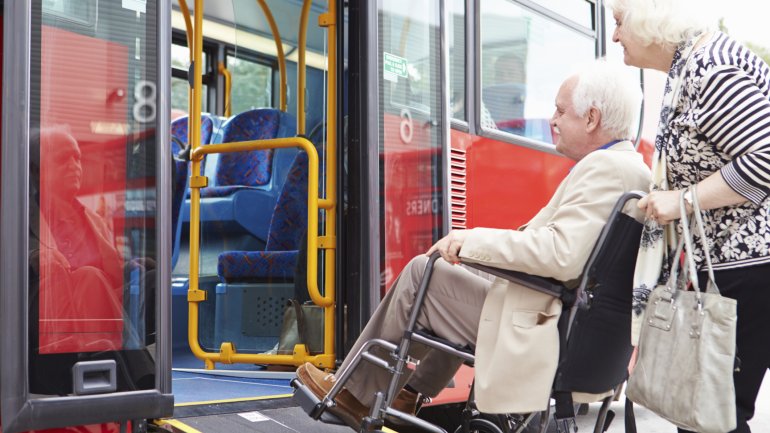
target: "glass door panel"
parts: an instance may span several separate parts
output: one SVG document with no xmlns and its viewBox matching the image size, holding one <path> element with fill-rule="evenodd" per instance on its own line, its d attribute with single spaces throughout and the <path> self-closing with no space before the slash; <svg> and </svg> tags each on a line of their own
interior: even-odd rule
<svg viewBox="0 0 770 433">
<path fill-rule="evenodd" d="M 407 0 L 382 0 L 379 6 L 379 97 L 380 170 L 381 260 L 381 283 L 383 289 L 387 289 L 404 266 L 414 256 L 424 252 L 443 234 L 442 147 L 442 76 L 441 71 L 440 4 L 438 0 L 416 2 Z"/>
<path fill-rule="evenodd" d="M 155 132 L 157 119 L 156 16 L 147 14 L 155 9 L 154 1 L 128 2 L 82 2 L 76 7 L 67 2 L 46 0 L 32 7 L 30 126 L 29 268 L 30 391 L 34 394 L 55 395 L 78 394 L 78 381 L 71 372 L 75 364 L 86 361 L 115 361 L 115 392 L 155 388 L 154 344 L 155 339 L 156 191 Z"/>
</svg>

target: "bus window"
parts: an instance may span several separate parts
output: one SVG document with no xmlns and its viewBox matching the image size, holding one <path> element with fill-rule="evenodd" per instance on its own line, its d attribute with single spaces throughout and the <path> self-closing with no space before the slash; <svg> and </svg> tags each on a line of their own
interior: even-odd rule
<svg viewBox="0 0 770 433">
<path fill-rule="evenodd" d="M 466 114 L 466 103 L 465 99 L 466 89 L 466 78 L 465 74 L 466 60 L 465 33 L 466 29 L 465 22 L 465 0 L 453 0 L 446 3 L 449 8 L 448 33 L 449 57 L 450 66 L 449 67 L 449 84 L 451 111 L 450 117 L 454 120 L 467 121 Z"/>
<path fill-rule="evenodd" d="M 592 28 L 593 19 L 592 4 L 596 2 L 593 0 L 573 0 L 569 1 L 559 0 L 536 0 L 536 3 L 540 4 L 564 17 L 581 25 L 587 28 Z"/>
<path fill-rule="evenodd" d="M 227 56 L 227 68 L 230 72 L 232 77 L 231 108 L 231 113 L 240 113 L 255 108 L 271 107 L 272 85 L 272 79 L 273 69 L 268 65 L 257 62 L 242 53 L 234 53 Z"/>
<path fill-rule="evenodd" d="M 565 26 L 550 18 L 545 17 L 509 0 L 482 0 L 481 5 L 481 66 L 482 104 L 488 111 L 499 130 L 553 144 L 549 121 L 552 114 L 555 94 L 565 74 L 569 72 L 570 66 L 595 57 L 595 42 L 590 32 L 580 32 Z"/>
<path fill-rule="evenodd" d="M 188 110 L 188 93 L 190 88 L 187 76 L 190 63 L 189 60 L 189 51 L 187 47 L 179 44 L 172 44 L 171 49 L 172 79 L 171 77 L 171 109 L 186 113 Z M 207 98 L 205 96 L 202 100 L 202 111 L 207 112 L 208 110 Z M 203 64 L 208 65 L 205 50 L 202 54 Z M 204 82 L 202 93 L 208 95 L 208 87 Z"/>
</svg>

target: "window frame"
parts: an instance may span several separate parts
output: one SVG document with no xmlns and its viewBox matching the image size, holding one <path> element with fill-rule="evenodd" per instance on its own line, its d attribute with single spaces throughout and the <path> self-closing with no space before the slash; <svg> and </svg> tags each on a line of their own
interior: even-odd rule
<svg viewBox="0 0 770 433">
<path fill-rule="evenodd" d="M 503 131 L 483 128 L 481 124 L 481 106 L 482 84 L 479 78 L 482 74 L 481 19 L 481 0 L 466 0 L 466 28 L 471 19 L 473 23 L 470 30 L 466 32 L 466 44 L 472 50 L 470 54 L 466 54 L 466 64 L 468 59 L 472 59 L 472 68 L 466 68 L 466 81 L 472 85 L 466 85 L 466 99 L 469 105 L 466 110 L 471 112 L 473 117 L 468 126 L 469 132 L 473 135 L 537 150 L 556 155 L 561 155 L 555 148 L 553 144 Z M 603 6 L 601 0 L 585 0 L 593 4 L 592 16 L 594 29 L 590 29 L 531 0 L 506 0 L 509 2 L 575 32 L 594 38 L 594 58 L 599 57 L 603 46 L 602 39 L 602 24 L 598 18 L 600 10 Z M 472 12 L 468 7 L 468 3 L 472 3 Z M 462 122 L 457 122 L 457 126 L 463 127 Z M 456 122 L 452 121 L 453 129 L 460 129 L 454 127 Z"/>
</svg>

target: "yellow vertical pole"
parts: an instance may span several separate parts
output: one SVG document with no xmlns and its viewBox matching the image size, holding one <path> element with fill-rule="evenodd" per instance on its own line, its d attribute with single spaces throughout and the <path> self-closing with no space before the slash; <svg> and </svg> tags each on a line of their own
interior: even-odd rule
<svg viewBox="0 0 770 433">
<path fill-rule="evenodd" d="M 194 29 L 193 88 L 192 109 L 189 115 L 189 121 L 191 154 L 200 146 L 201 132 L 202 51 L 202 44 L 203 0 L 195 0 L 194 13 Z M 200 240 L 200 225 L 190 223 L 190 230 L 189 247 L 191 252 L 189 260 L 190 274 L 188 294 L 188 300 L 194 301 L 189 303 L 189 317 L 190 323 L 197 324 L 198 320 L 199 307 L 198 302 L 205 299 L 205 294 L 199 290 L 199 262 Z M 190 212 L 192 221 L 199 221 L 200 209 L 200 159 L 193 158 L 192 163 Z M 198 346 L 198 331 L 197 326 L 188 326 L 188 341 L 191 347 Z M 213 368 L 213 363 L 207 362 L 207 368 Z"/>
<path fill-rule="evenodd" d="M 192 63 L 194 58 L 193 29 L 189 9 L 185 0 L 179 0 L 179 5 L 185 21 L 186 35 L 187 46 L 188 48 L 189 62 Z M 189 146 L 192 141 L 191 130 L 189 122 L 190 120 L 189 113 L 191 113 L 193 108 L 192 104 L 193 94 L 193 89 L 188 86 L 188 131 L 187 142 Z"/>
<path fill-rule="evenodd" d="M 336 213 L 336 196 L 337 188 L 336 184 L 337 160 L 336 156 L 337 140 L 336 134 L 337 96 L 337 31 L 336 20 L 337 0 L 329 0 L 327 13 L 320 16 L 320 25 L 327 28 L 328 53 L 327 68 L 327 83 L 328 98 L 327 113 L 326 184 L 326 201 L 325 237 L 334 241 L 334 246 L 324 249 L 325 263 L 325 298 L 335 300 Z M 335 302 L 325 309 L 324 352 L 329 353 L 334 353 L 335 313 Z"/>
<path fill-rule="evenodd" d="M 306 105 L 305 99 L 306 93 L 306 55 L 307 33 L 308 22 L 310 9 L 312 5 L 312 0 L 304 0 L 300 18 L 299 29 L 298 54 L 297 94 L 297 135 L 304 136 L 306 132 L 306 113 L 305 109 Z"/>
</svg>

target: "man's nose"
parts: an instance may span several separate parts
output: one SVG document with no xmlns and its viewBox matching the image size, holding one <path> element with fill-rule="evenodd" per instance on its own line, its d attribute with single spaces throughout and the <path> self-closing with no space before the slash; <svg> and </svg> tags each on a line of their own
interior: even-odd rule
<svg viewBox="0 0 770 433">
<path fill-rule="evenodd" d="M 619 30 L 617 26 L 616 26 L 613 33 L 612 37 L 612 41 L 616 43 L 619 42 Z"/>
</svg>

